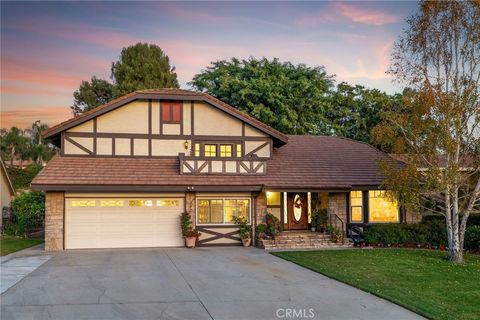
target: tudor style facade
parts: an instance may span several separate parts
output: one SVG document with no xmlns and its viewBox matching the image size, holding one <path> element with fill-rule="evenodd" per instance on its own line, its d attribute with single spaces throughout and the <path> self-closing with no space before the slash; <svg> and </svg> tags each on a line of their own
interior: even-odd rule
<svg viewBox="0 0 480 320">
<path fill-rule="evenodd" d="M 308 230 L 311 210 L 327 208 L 332 219 L 344 229 L 353 224 L 396 222 L 407 221 L 405 214 L 378 189 L 382 182 L 378 161 L 389 160 L 388 156 L 363 143 L 333 137 L 287 136 L 209 95 L 176 89 L 161 89 L 134 92 L 49 129 L 44 136 L 60 148 L 60 152 L 33 181 L 32 187 L 46 191 L 46 207 L 45 232 L 46 250 L 93 248 L 183 246 L 179 224 L 179 214 L 185 210 L 192 213 L 196 226 L 202 234 L 198 245 L 239 245 L 238 229 L 233 223 L 233 216 L 243 215 L 255 226 L 263 222 L 267 211 L 278 217 L 284 230 Z"/>
</svg>

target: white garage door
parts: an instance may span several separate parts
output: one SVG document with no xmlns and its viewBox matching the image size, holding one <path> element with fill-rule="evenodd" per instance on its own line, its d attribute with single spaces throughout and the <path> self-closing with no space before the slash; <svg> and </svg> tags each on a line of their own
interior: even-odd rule
<svg viewBox="0 0 480 320">
<path fill-rule="evenodd" d="M 65 249 L 94 248 L 117 248 L 140 247 L 159 247 L 180 246 L 184 244 L 180 229 L 180 215 L 184 208 L 184 198 L 66 198 L 65 215 Z"/>
</svg>

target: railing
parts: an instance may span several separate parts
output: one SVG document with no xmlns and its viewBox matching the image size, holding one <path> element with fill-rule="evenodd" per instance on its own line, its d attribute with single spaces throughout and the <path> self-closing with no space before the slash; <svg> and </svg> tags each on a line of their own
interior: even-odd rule
<svg viewBox="0 0 480 320">
<path fill-rule="evenodd" d="M 329 214 L 329 224 L 333 226 L 336 229 L 341 231 L 342 235 L 345 239 L 346 236 L 345 229 L 345 224 L 343 220 L 336 214 Z M 337 226 L 340 225 L 340 228 Z"/>
</svg>

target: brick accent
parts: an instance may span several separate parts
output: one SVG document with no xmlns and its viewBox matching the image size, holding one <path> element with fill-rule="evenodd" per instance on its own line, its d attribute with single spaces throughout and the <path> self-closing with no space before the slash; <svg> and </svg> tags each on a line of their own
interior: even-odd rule
<svg viewBox="0 0 480 320">
<path fill-rule="evenodd" d="M 254 210 L 255 218 L 256 225 L 263 223 L 265 223 L 265 217 L 267 210 L 267 203 L 266 192 L 260 192 L 255 198 L 255 206 Z"/>
<path fill-rule="evenodd" d="M 59 251 L 64 250 L 64 203 L 64 192 L 46 192 L 46 197 L 45 226 L 45 251 Z"/>
<path fill-rule="evenodd" d="M 191 215 L 194 226 L 196 225 L 196 212 L 195 208 L 196 204 L 196 192 L 185 192 L 185 209 L 187 213 L 188 211 Z"/>
<path fill-rule="evenodd" d="M 348 222 L 346 213 L 347 207 L 346 197 L 345 193 L 330 193 L 328 199 L 328 210 L 329 214 L 336 214 L 343 220 L 345 224 Z"/>
</svg>

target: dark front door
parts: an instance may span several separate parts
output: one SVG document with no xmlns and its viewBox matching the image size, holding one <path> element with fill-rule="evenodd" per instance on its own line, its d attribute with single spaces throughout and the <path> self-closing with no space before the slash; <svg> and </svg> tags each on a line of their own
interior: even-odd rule
<svg viewBox="0 0 480 320">
<path fill-rule="evenodd" d="M 288 224 L 288 230 L 302 230 L 308 229 L 308 202 L 307 193 L 287 193 L 287 200 Z"/>
</svg>

